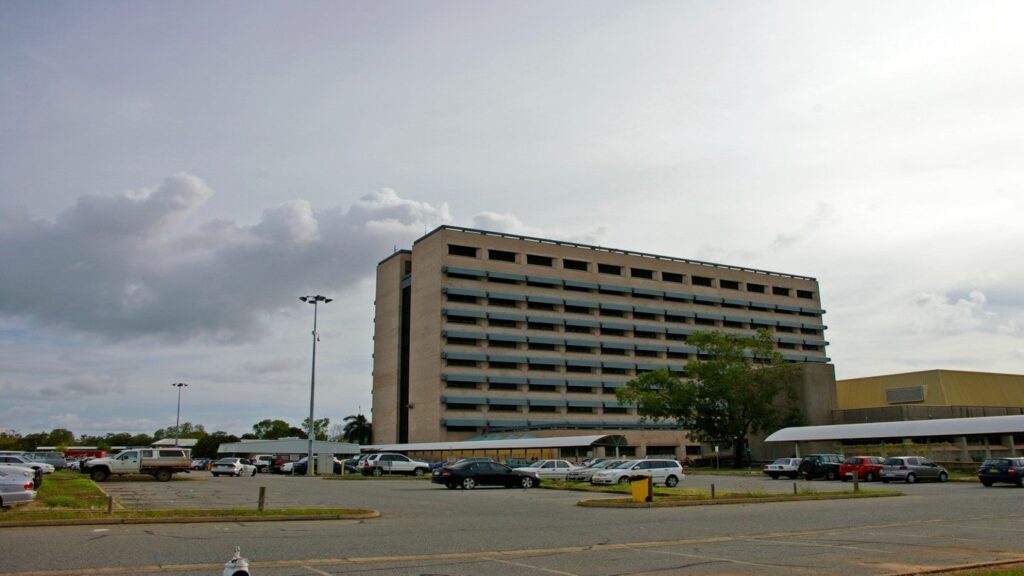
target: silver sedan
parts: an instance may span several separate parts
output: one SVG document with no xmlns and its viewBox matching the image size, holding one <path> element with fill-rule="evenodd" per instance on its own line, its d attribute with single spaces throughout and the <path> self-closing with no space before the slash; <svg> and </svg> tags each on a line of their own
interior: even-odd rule
<svg viewBox="0 0 1024 576">
<path fill-rule="evenodd" d="M 232 476 L 255 476 L 257 469 L 248 459 L 242 458 L 221 458 L 212 464 L 211 472 L 213 476 L 227 475 Z"/>
<path fill-rule="evenodd" d="M 33 501 L 36 496 L 33 480 L 33 470 L 9 466 L 2 466 L 0 470 L 0 507 L 9 507 L 28 503 Z"/>
</svg>

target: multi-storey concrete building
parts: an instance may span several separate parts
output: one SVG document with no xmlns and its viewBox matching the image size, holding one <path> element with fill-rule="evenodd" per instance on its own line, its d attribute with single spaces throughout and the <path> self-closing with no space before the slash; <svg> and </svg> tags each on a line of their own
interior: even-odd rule
<svg viewBox="0 0 1024 576">
<path fill-rule="evenodd" d="M 696 358 L 699 350 L 687 344 L 687 337 L 700 329 L 751 335 L 758 328 L 770 329 L 781 353 L 789 360 L 806 363 L 802 395 L 808 423 L 826 423 L 834 403 L 834 373 L 827 357 L 818 283 L 813 278 L 537 238 L 442 226 L 416 241 L 412 250 L 400 250 L 378 264 L 377 277 L 373 388 L 374 442 L 379 443 L 429 442 L 463 440 L 486 433 L 527 431 L 536 436 L 607 433 L 626 437 L 625 454 L 699 454 L 699 446 L 669 424 L 642 422 L 634 406 L 619 405 L 614 391 L 639 374 L 664 367 L 681 374 L 687 362 Z"/>
</svg>

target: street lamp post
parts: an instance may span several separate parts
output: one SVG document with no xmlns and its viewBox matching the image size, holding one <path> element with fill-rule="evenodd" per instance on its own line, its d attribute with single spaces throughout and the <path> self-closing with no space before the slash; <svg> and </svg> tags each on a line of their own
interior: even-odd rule
<svg viewBox="0 0 1024 576">
<path fill-rule="evenodd" d="M 180 415 L 181 395 L 181 391 L 183 387 L 187 387 L 189 385 L 187 383 L 179 382 L 177 383 L 172 383 L 172 387 L 176 387 L 178 389 L 176 425 L 175 428 L 176 435 L 175 442 L 175 446 L 179 446 L 180 434 Z"/>
<path fill-rule="evenodd" d="M 320 295 L 313 296 L 303 296 L 299 298 L 302 302 L 314 305 L 314 322 L 312 334 L 313 339 L 312 348 L 311 386 L 310 393 L 310 408 L 308 428 L 308 444 L 306 476 L 314 476 L 314 453 L 313 449 L 315 434 L 314 408 L 315 390 L 316 346 L 318 341 L 317 324 L 318 303 L 329 303 L 333 299 Z"/>
</svg>

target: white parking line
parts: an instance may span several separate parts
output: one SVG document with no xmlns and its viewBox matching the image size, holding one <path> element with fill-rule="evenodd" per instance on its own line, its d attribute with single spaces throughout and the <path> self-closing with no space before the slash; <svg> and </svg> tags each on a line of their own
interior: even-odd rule
<svg viewBox="0 0 1024 576">
<path fill-rule="evenodd" d="M 485 558 L 488 560 L 499 563 L 545 572 L 562 576 L 579 576 L 579 575 L 572 573 L 554 570 L 528 564 L 495 558 Z"/>
</svg>

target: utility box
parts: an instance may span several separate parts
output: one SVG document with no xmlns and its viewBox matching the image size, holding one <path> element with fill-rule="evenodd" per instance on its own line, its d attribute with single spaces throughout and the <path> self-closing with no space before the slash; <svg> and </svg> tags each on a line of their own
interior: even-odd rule
<svg viewBox="0 0 1024 576">
<path fill-rule="evenodd" d="M 315 474 L 333 474 L 333 454 L 318 454 L 315 461 L 316 463 Z"/>
<path fill-rule="evenodd" d="M 653 484 L 652 477 L 640 475 L 630 477 L 631 486 L 632 500 L 635 503 L 651 502 L 653 495 Z"/>
</svg>

